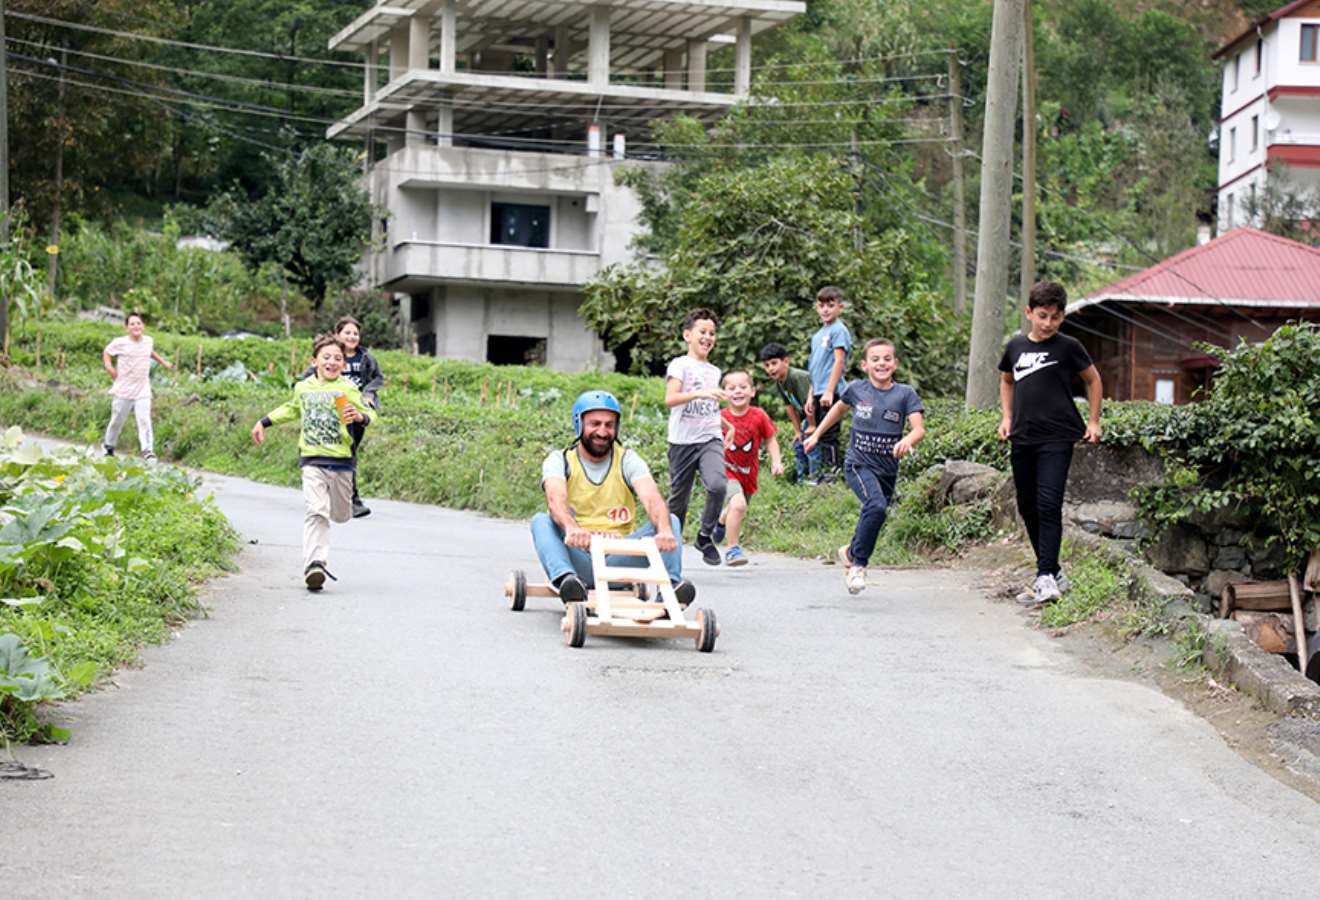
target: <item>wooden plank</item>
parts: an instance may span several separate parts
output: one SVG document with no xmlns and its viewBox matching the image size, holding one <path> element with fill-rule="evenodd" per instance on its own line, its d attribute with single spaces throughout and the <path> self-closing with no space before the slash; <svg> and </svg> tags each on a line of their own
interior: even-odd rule
<svg viewBox="0 0 1320 900">
<path fill-rule="evenodd" d="M 1313 592 L 1320 592 L 1320 549 L 1315 549 L 1310 555 L 1303 580 L 1303 585 L 1306 590 Z"/>
<path fill-rule="evenodd" d="M 662 639 L 696 638 L 700 633 L 700 628 L 692 624 L 678 624 L 666 620 L 650 623 L 629 622 L 616 619 L 608 622 L 593 620 L 588 621 L 588 633 L 592 635 Z"/>
<path fill-rule="evenodd" d="M 1225 593 L 1232 593 L 1228 609 L 1267 610 L 1289 610 L 1291 606 L 1291 598 L 1287 580 L 1235 584 L 1226 586 Z"/>
</svg>

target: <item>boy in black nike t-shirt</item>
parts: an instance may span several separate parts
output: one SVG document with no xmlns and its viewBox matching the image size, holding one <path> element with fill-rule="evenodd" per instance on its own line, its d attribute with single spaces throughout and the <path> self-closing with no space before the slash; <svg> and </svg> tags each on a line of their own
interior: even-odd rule
<svg viewBox="0 0 1320 900">
<path fill-rule="evenodd" d="M 1074 444 L 1078 441 L 1098 442 L 1101 435 L 1100 421 L 1102 392 L 1101 377 L 1080 341 L 1057 332 L 1065 317 L 1067 298 L 1065 289 L 1056 282 L 1040 282 L 1031 289 L 1026 314 L 1031 327 L 1029 333 L 1011 338 L 998 366 L 1002 374 L 1000 393 L 1002 416 L 998 431 L 1001 440 L 1011 440 L 1011 464 L 1019 510 L 1037 558 L 1037 573 L 1031 597 L 1036 604 L 1057 600 L 1067 584 L 1062 585 L 1058 560 L 1062 534 L 1062 506 Z M 1086 385 L 1090 420 L 1084 425 L 1073 398 L 1072 382 L 1078 375 Z"/>
</svg>

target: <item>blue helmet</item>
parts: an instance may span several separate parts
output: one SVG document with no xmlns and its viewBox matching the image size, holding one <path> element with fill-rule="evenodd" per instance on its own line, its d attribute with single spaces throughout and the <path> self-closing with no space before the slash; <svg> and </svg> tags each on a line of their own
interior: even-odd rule
<svg viewBox="0 0 1320 900">
<path fill-rule="evenodd" d="M 601 390 L 591 390 L 582 393 L 576 400 L 572 409 L 573 425 L 576 439 L 581 439 L 583 430 L 582 423 L 582 416 L 588 412 L 598 410 L 606 410 L 614 412 L 621 420 L 621 408 L 619 402 L 611 393 Z"/>
</svg>

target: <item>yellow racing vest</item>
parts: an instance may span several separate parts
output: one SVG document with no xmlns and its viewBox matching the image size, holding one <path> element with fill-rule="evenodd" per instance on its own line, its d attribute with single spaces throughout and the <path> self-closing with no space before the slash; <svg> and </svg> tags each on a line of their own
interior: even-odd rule
<svg viewBox="0 0 1320 900">
<path fill-rule="evenodd" d="M 612 453 L 609 469 L 600 484 L 593 482 L 587 473 L 574 446 L 564 451 L 567 474 L 566 482 L 568 503 L 580 527 L 590 532 L 621 536 L 631 533 L 636 527 L 636 497 L 623 476 L 621 465 L 624 450 L 616 447 Z"/>
</svg>

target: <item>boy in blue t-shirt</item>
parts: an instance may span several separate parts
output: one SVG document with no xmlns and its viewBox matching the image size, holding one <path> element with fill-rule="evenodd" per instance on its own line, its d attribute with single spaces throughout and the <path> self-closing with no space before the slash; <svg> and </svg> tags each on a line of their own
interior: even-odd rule
<svg viewBox="0 0 1320 900">
<path fill-rule="evenodd" d="M 836 401 L 852 343 L 849 329 L 838 319 L 843 310 L 843 293 L 838 287 L 826 286 L 817 293 L 816 309 L 823 326 L 812 336 L 808 366 L 811 381 L 812 395 L 808 402 L 806 413 L 820 424 L 817 430 L 822 476 L 828 478 L 839 470 L 841 462 L 839 458 L 839 427 L 835 418 L 835 425 L 827 428 L 824 424 L 825 417 Z"/>
<path fill-rule="evenodd" d="M 838 425 L 847 405 L 854 409 L 851 434 L 844 470 L 845 479 L 862 504 L 859 518 L 851 543 L 838 549 L 839 559 L 845 567 L 845 580 L 849 592 L 855 594 L 864 590 L 866 569 L 894 494 L 900 459 L 909 453 L 925 436 L 923 404 L 913 388 L 892 380 L 898 364 L 894 344 L 886 338 L 867 341 L 862 351 L 862 368 L 868 379 L 849 382 L 816 431 L 804 441 L 804 448 L 810 451 L 826 428 Z M 911 426 L 910 432 L 903 436 L 905 422 Z"/>
</svg>

